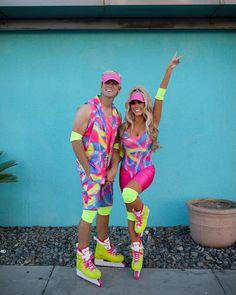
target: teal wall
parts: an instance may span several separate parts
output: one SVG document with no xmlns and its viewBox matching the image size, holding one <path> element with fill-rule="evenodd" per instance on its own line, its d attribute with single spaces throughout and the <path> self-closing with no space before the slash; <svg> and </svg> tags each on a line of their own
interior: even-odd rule
<svg viewBox="0 0 236 295">
<path fill-rule="evenodd" d="M 18 176 L 19 182 L 15 184 L 0 184 L 0 225 L 7 226 L 17 225 L 22 226 L 42 225 L 59 226 L 74 225 L 78 223 L 81 212 L 80 184 L 75 164 L 75 158 L 69 142 L 69 136 L 76 109 L 82 103 L 99 92 L 100 84 L 100 75 L 104 70 L 113 69 L 120 71 L 123 77 L 123 89 L 115 101 L 117 106 L 124 116 L 124 103 L 129 90 L 133 85 L 142 84 L 154 95 L 162 78 L 167 64 L 175 51 L 185 55 L 183 61 L 175 70 L 171 79 L 166 97 L 160 129 L 159 139 L 162 147 L 153 156 L 156 166 L 156 177 L 150 188 L 142 194 L 142 198 L 151 208 L 149 225 L 175 225 L 188 223 L 188 216 L 185 202 L 192 197 L 208 197 L 236 199 L 236 135 L 236 31 L 157 31 L 141 31 L 105 31 L 1 32 L 0 38 L 0 149 L 6 153 L 0 160 L 15 159 L 19 164 L 9 170 Z M 118 184 L 118 178 L 116 178 L 113 210 L 111 216 L 111 225 L 126 225 L 126 216 Z"/>
</svg>

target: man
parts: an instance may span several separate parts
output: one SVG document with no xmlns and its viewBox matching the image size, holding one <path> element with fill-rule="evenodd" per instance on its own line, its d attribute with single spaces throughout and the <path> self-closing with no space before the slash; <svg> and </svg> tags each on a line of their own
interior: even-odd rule
<svg viewBox="0 0 236 295">
<path fill-rule="evenodd" d="M 121 88 L 121 77 L 119 73 L 114 71 L 107 71 L 102 74 L 101 83 L 101 95 L 95 97 L 91 99 L 78 110 L 75 119 L 72 130 L 71 137 L 72 146 L 77 159 L 77 163 L 81 181 L 83 201 L 83 211 L 78 230 L 77 263 L 77 275 L 100 286 L 101 284 L 101 273 L 92 262 L 92 256 L 88 246 L 89 244 L 90 228 L 93 221 L 97 215 L 97 235 L 96 239 L 97 243 L 95 251 L 95 264 L 100 265 L 124 266 L 124 256 L 116 253 L 110 245 L 108 234 L 108 229 L 109 217 L 112 205 L 113 197 L 113 185 L 114 173 L 109 169 L 114 148 L 119 148 L 115 142 L 118 128 L 121 122 L 121 118 L 119 113 L 113 104 L 114 99 L 118 94 Z"/>
</svg>

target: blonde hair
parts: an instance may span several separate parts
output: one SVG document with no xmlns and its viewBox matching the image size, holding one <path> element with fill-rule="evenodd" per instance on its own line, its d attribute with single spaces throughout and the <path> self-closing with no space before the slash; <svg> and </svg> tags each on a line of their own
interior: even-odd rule
<svg viewBox="0 0 236 295">
<path fill-rule="evenodd" d="M 135 116 L 132 111 L 130 105 L 129 101 L 128 103 L 130 97 L 133 92 L 141 92 L 143 95 L 145 103 L 143 116 L 145 120 L 146 130 L 153 142 L 152 150 L 154 151 L 159 147 L 157 139 L 158 130 L 156 126 L 153 121 L 153 107 L 151 98 L 149 94 L 146 89 L 142 86 L 135 86 L 130 90 L 129 94 L 128 99 L 125 104 L 126 112 L 125 117 L 125 121 L 121 126 L 119 132 L 120 139 L 123 135 L 124 131 L 128 130 L 131 126 L 131 132 L 134 127 L 134 122 Z"/>
</svg>

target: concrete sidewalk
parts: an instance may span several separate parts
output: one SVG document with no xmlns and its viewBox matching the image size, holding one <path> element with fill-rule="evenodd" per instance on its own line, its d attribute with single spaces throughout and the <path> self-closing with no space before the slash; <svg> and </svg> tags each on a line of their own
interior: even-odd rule
<svg viewBox="0 0 236 295">
<path fill-rule="evenodd" d="M 207 270 L 186 270 L 152 269 L 148 268 L 142 270 L 141 276 L 139 281 L 134 281 L 132 271 L 128 268 L 122 269 L 106 268 L 102 268 L 102 278 L 105 285 L 101 288 L 96 286 L 77 277 L 74 268 L 55 266 L 8 266 L 0 266 L 0 291 L 1 295 L 11 295 L 16 294 L 21 295 L 49 295 L 53 294 L 58 295 L 78 295 L 83 294 L 94 295 L 109 295 L 124 294 L 135 295 L 139 294 L 182 295 L 236 295 L 236 270 L 228 270 L 223 272 Z"/>
</svg>

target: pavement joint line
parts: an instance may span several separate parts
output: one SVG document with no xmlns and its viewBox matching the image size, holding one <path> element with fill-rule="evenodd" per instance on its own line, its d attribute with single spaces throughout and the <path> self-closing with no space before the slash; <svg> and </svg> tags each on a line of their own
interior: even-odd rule
<svg viewBox="0 0 236 295">
<path fill-rule="evenodd" d="M 52 275 L 55 268 L 55 264 L 50 272 L 49 276 L 46 282 L 45 286 L 42 291 L 42 295 L 44 295 L 45 292 L 47 287 Z"/>
<path fill-rule="evenodd" d="M 227 295 L 227 293 L 224 288 L 221 282 L 220 281 L 220 280 L 214 270 L 212 270 L 212 272 L 218 283 L 221 287 L 225 295 Z"/>
</svg>

